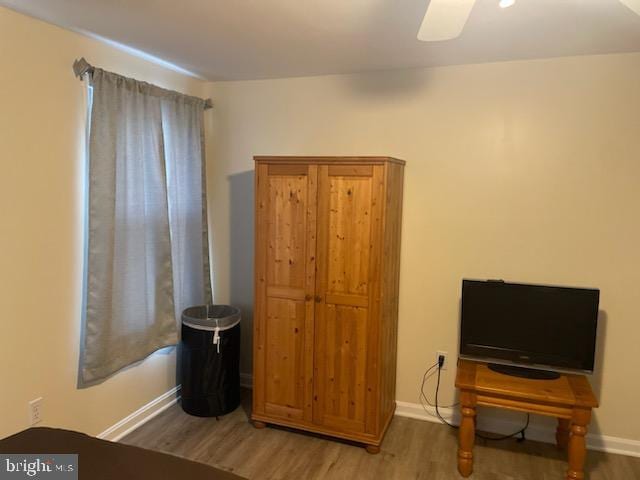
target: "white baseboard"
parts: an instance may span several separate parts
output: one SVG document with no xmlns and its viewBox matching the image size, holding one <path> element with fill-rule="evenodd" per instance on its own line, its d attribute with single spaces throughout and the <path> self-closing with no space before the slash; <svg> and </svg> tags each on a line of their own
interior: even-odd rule
<svg viewBox="0 0 640 480">
<path fill-rule="evenodd" d="M 586 438 L 588 449 L 636 457 L 640 457 L 640 441 L 597 434 L 588 434 Z M 411 418 L 438 423 L 443 423 L 436 415 L 435 408 L 415 403 L 396 401 L 396 415 Z M 521 423 L 494 417 L 485 418 L 478 416 L 479 428 L 485 431 L 501 434 L 512 433 L 522 427 Z M 526 437 L 532 440 L 548 443 L 555 443 L 555 429 L 530 424 L 526 432 Z M 439 408 L 440 413 L 444 419 L 453 424 L 459 424 L 459 414 L 451 408 Z"/>
<path fill-rule="evenodd" d="M 141 426 L 173 405 L 178 401 L 180 386 L 176 386 L 140 408 L 115 424 L 96 436 L 99 438 L 116 442 L 125 436 Z"/>
<path fill-rule="evenodd" d="M 180 386 L 176 386 L 140 408 L 126 417 L 97 435 L 97 438 L 108 440 L 116 442 L 135 430 L 179 401 L 179 394 Z M 240 383 L 242 387 L 252 389 L 252 374 L 248 374 L 240 373 Z"/>
</svg>

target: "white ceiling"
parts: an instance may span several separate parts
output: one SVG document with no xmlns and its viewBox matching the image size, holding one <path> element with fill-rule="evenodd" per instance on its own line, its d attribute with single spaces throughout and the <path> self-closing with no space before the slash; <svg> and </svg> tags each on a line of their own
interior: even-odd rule
<svg viewBox="0 0 640 480">
<path fill-rule="evenodd" d="M 589 54 L 640 51 L 640 17 L 616 0 L 517 0 L 515 6 L 505 9 L 498 8 L 498 0 L 477 0 L 461 37 L 444 42 L 422 43 L 416 37 L 429 0 L 0 0 L 0 4 L 55 24 L 78 31 L 90 32 L 151 54 L 210 80 L 251 79 L 339 73 Z"/>
</svg>

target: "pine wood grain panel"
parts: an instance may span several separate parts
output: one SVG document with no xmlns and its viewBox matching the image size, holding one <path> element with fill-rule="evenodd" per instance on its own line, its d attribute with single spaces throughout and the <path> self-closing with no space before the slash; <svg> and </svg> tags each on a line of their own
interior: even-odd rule
<svg viewBox="0 0 640 480">
<path fill-rule="evenodd" d="M 304 387 L 306 382 L 305 361 L 304 357 L 305 347 L 304 339 L 305 307 L 304 302 L 275 298 L 267 298 L 267 326 L 265 330 L 265 363 L 267 367 L 265 374 L 265 412 L 283 414 L 290 418 L 303 418 L 304 402 Z"/>
<path fill-rule="evenodd" d="M 373 172 L 373 165 L 329 165 L 329 176 L 372 176 Z"/>
<path fill-rule="evenodd" d="M 305 289 L 306 293 L 305 300 L 305 313 L 306 317 L 305 328 L 305 368 L 306 382 L 304 388 L 304 397 L 305 401 L 304 418 L 305 422 L 312 422 L 313 416 L 314 372 L 314 355 L 316 342 L 315 331 L 315 312 L 314 295 L 316 291 L 317 271 L 317 213 L 318 177 L 318 166 L 314 165 L 309 167 L 309 192 L 307 210 L 307 246 L 304 261 L 306 265 Z"/>
<path fill-rule="evenodd" d="M 343 305 L 359 307 L 368 307 L 369 304 L 368 297 L 363 295 L 343 295 L 329 293 L 325 295 L 325 302 L 328 304 Z"/>
<path fill-rule="evenodd" d="M 333 428 L 342 428 L 346 430 L 360 432 L 364 431 L 365 415 L 365 394 L 367 367 L 366 363 L 368 314 L 366 309 L 355 307 L 327 305 L 325 309 L 325 336 L 318 339 L 318 351 L 323 353 L 320 358 L 319 376 L 315 381 L 324 383 L 323 423 Z"/>
<path fill-rule="evenodd" d="M 269 286 L 267 289 L 267 297 L 272 298 L 284 298 L 293 300 L 297 300 L 301 301 L 305 299 L 306 294 L 304 289 L 302 288 L 297 289 L 295 288 L 276 286 Z"/>
<path fill-rule="evenodd" d="M 274 164 L 268 166 L 268 175 L 285 175 L 289 176 L 296 175 L 307 175 L 309 166 L 306 164 Z"/>
<path fill-rule="evenodd" d="M 385 185 L 385 166 L 376 164 L 373 168 L 371 183 L 371 191 L 369 215 L 370 219 L 369 256 L 368 280 L 369 296 L 369 314 L 371 319 L 367 333 L 367 342 L 369 346 L 366 360 L 367 364 L 366 409 L 366 432 L 376 434 L 382 431 L 382 420 L 385 416 L 381 410 L 380 397 L 380 388 L 381 384 L 380 369 L 384 357 L 392 352 L 383 351 L 380 347 L 382 324 L 382 268 L 384 247 Z"/>
<path fill-rule="evenodd" d="M 305 370 L 305 306 L 303 301 L 286 300 L 269 296 L 274 288 L 281 290 L 279 297 L 288 289 L 291 296 L 296 296 L 305 285 L 307 237 L 308 176 L 300 174 L 299 166 L 274 166 L 269 166 L 267 222 L 266 238 L 267 242 L 267 301 L 265 339 L 265 413 L 285 415 L 290 418 L 304 418 Z"/>
<path fill-rule="evenodd" d="M 382 280 L 382 308 L 380 349 L 386 353 L 382 356 L 381 373 L 380 401 L 382 413 L 395 410 L 396 365 L 397 367 L 397 336 L 400 278 L 400 256 L 402 221 L 404 169 L 402 165 L 396 164 L 387 164 L 385 171 L 385 212 L 384 245 Z"/>
<path fill-rule="evenodd" d="M 306 256 L 307 224 L 306 219 L 308 200 L 308 179 L 306 175 L 269 175 L 267 221 L 267 285 L 274 286 L 304 288 L 306 278 L 305 273 L 306 265 L 304 260 Z"/>
<path fill-rule="evenodd" d="M 326 397 L 325 393 L 326 382 L 322 380 L 325 370 L 325 353 L 323 349 L 317 347 L 322 346 L 327 336 L 326 307 L 326 294 L 328 290 L 327 273 L 327 254 L 329 239 L 328 219 L 329 215 L 329 204 L 327 200 L 329 196 L 328 171 L 328 165 L 318 165 L 318 191 L 316 207 L 317 217 L 317 242 L 316 281 L 317 301 L 314 315 L 315 321 L 315 333 L 313 383 L 313 406 L 312 413 L 313 423 L 322 429 Z"/>
<path fill-rule="evenodd" d="M 274 166 L 260 165 L 257 174 L 256 276 L 258 280 L 256 291 L 256 313 L 254 319 L 254 327 L 256 334 L 254 390 L 255 412 L 288 418 L 311 420 L 312 398 L 314 313 L 311 299 L 315 290 L 315 207 L 317 167 L 305 165 L 302 171 L 299 165 L 290 166 L 282 165 Z"/>
<path fill-rule="evenodd" d="M 330 428 L 348 431 L 365 431 L 373 434 L 377 433 L 376 406 L 367 398 L 373 393 L 367 390 L 375 380 L 370 378 L 376 367 L 368 363 L 372 355 L 367 347 L 371 339 L 371 331 L 377 329 L 377 320 L 370 320 L 372 247 L 380 242 L 373 239 L 372 222 L 374 203 L 374 171 L 378 166 L 372 167 L 372 176 L 357 177 L 350 175 L 342 175 L 343 171 L 332 166 L 321 166 L 319 175 L 318 216 L 319 220 L 318 243 L 318 279 L 317 288 L 322 301 L 318 304 L 315 367 L 315 393 L 317 412 L 313 413 L 316 421 Z M 354 307 L 352 303 L 358 303 L 364 307 Z"/>
<path fill-rule="evenodd" d="M 362 177 L 334 176 L 329 173 L 321 179 L 328 182 L 328 198 L 329 206 L 328 217 L 324 220 L 328 225 L 328 232 L 326 250 L 328 264 L 327 269 L 327 293 L 333 293 L 349 295 L 367 295 L 369 286 L 369 275 L 371 248 L 372 177 Z M 326 197 L 320 201 L 328 201 Z"/>
<path fill-rule="evenodd" d="M 254 304 L 253 339 L 254 343 L 253 354 L 253 410 L 258 414 L 265 414 L 265 371 L 266 367 L 265 354 L 266 303 L 267 299 L 267 281 L 266 277 L 267 267 L 267 232 L 268 218 L 267 214 L 268 202 L 268 164 L 257 164 L 255 175 L 255 230 L 256 234 L 254 262 L 255 278 L 254 293 L 255 297 Z"/>
</svg>

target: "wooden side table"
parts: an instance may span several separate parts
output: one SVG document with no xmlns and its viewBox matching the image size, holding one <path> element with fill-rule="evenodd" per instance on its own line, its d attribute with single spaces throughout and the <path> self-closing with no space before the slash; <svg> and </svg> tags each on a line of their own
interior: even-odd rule
<svg viewBox="0 0 640 480">
<path fill-rule="evenodd" d="M 599 406 L 586 377 L 582 375 L 564 374 L 558 379 L 550 380 L 539 380 L 516 377 L 494 372 L 484 363 L 459 359 L 455 385 L 460 391 L 461 421 L 459 433 L 458 470 L 463 477 L 467 477 L 472 473 L 476 410 L 477 406 L 487 406 L 557 417 L 556 441 L 559 448 L 568 448 L 568 469 L 566 475 L 567 480 L 584 480 L 584 463 L 586 455 L 586 446 L 585 437 L 593 408 Z"/>
</svg>

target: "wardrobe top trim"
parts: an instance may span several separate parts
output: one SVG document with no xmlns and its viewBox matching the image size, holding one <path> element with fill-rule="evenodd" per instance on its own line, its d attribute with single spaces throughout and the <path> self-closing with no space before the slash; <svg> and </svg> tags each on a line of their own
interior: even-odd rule
<svg viewBox="0 0 640 480">
<path fill-rule="evenodd" d="M 267 164 L 334 164 L 338 163 L 343 164 L 376 164 L 393 163 L 405 165 L 405 161 L 397 158 L 381 156 L 254 156 L 254 161 Z"/>
</svg>

